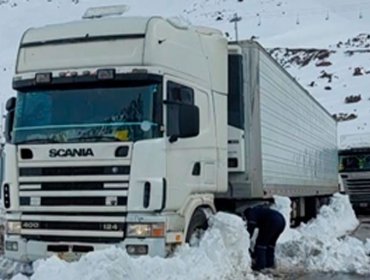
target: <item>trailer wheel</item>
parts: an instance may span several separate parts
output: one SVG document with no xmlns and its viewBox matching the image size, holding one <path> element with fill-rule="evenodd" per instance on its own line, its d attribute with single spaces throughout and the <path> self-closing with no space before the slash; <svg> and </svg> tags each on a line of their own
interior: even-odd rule
<svg viewBox="0 0 370 280">
<path fill-rule="evenodd" d="M 206 215 L 202 208 L 198 208 L 194 213 L 190 221 L 187 232 L 186 237 L 186 243 L 187 243 L 191 246 L 195 246 L 199 245 L 200 238 L 201 238 L 208 227 L 208 223 Z"/>
</svg>

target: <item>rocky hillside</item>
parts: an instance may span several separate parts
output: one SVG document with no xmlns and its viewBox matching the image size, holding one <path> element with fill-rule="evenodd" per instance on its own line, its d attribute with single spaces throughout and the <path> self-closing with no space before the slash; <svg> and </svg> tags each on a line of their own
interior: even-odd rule
<svg viewBox="0 0 370 280">
<path fill-rule="evenodd" d="M 370 109 L 370 91 L 367 85 L 370 73 L 370 62 L 369 58 L 370 46 L 370 34 L 366 34 L 362 33 L 345 41 L 340 41 L 326 48 L 321 49 L 315 48 L 275 48 L 269 49 L 271 55 L 284 67 L 310 92 L 320 101 L 339 122 L 339 126 L 340 134 L 355 133 L 365 131 L 369 125 Z"/>
</svg>

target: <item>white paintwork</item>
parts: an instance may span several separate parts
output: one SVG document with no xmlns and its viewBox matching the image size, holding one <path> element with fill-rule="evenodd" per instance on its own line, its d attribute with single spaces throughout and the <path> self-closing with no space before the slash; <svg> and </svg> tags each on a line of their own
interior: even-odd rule
<svg viewBox="0 0 370 280">
<path fill-rule="evenodd" d="M 83 175 L 85 176 L 43 176 L 42 179 L 46 182 L 72 182 L 71 177 L 73 178 L 73 181 L 78 182 L 100 182 L 116 180 L 119 181 L 127 181 L 129 180 L 129 176 L 119 176 L 119 180 L 117 180 L 117 176 L 101 175 L 97 175 L 93 176 Z M 34 177 L 28 176 L 30 177 L 20 177 L 19 180 L 20 183 L 25 182 L 29 183 L 36 182 L 40 182 L 40 177 Z"/>
<path fill-rule="evenodd" d="M 157 140 L 141 141 L 134 144 L 132 162 L 131 166 L 129 194 L 128 201 L 128 212 L 138 212 L 140 211 L 151 212 L 155 210 L 161 210 L 164 198 L 164 187 L 162 178 L 166 178 L 165 169 L 166 162 L 165 157 L 165 139 L 155 139 Z M 144 186 L 146 182 L 150 182 L 151 196 L 149 206 L 145 209 L 143 204 L 144 190 Z"/>
<path fill-rule="evenodd" d="M 243 130 L 230 126 L 228 126 L 228 158 L 236 158 L 238 163 L 237 167 L 228 167 L 229 172 L 245 172 L 246 170 L 246 158 L 245 151 L 244 132 Z"/>
<path fill-rule="evenodd" d="M 128 188 L 129 186 L 129 184 L 127 183 L 104 183 L 104 188 Z"/>
<path fill-rule="evenodd" d="M 287 185 L 328 187 L 337 185 L 337 166 L 336 125 L 334 119 L 313 100 L 312 96 L 308 95 L 297 83 L 292 82 L 292 78 L 281 71 L 278 65 L 271 62 L 271 58 L 260 51 L 260 95 L 261 127 L 263 178 L 263 185 Z"/>
<path fill-rule="evenodd" d="M 19 186 L 19 190 L 28 190 L 41 189 L 41 184 L 20 184 Z"/>
<path fill-rule="evenodd" d="M 53 192 L 47 191 L 20 191 L 19 194 L 20 196 L 33 197 L 75 197 L 76 195 L 76 191 L 51 191 Z M 119 190 L 115 191 L 109 191 L 103 190 L 105 191 L 78 191 L 78 196 L 83 197 L 102 197 L 121 196 L 127 196 L 128 192 Z"/>
<path fill-rule="evenodd" d="M 154 66 L 161 67 L 166 71 L 175 71 L 198 80 L 214 90 L 225 94 L 227 90 L 227 77 L 225 73 L 227 58 L 224 53 L 227 43 L 226 39 L 213 29 L 181 28 L 164 19 L 158 17 L 146 18 L 110 18 L 47 26 L 42 28 L 30 29 L 23 36 L 18 56 L 16 69 L 17 79 L 21 79 L 23 74 L 27 72 L 44 72 L 58 69 L 63 70 L 82 69 L 96 67 L 147 66 Z M 102 40 L 86 42 L 79 42 L 33 46 L 28 44 L 66 39 L 97 38 L 105 36 L 123 36 L 114 40 Z M 134 35 L 142 35 L 142 38 L 132 37 Z"/>
<path fill-rule="evenodd" d="M 187 232 L 192 216 L 196 209 L 200 206 L 204 209 L 210 209 L 212 213 L 216 213 L 216 209 L 214 205 L 214 198 L 213 194 L 209 194 L 205 193 L 206 194 L 195 194 L 188 197 L 183 205 L 179 210 L 179 212 L 184 218 L 185 216 L 183 231 L 184 229 L 184 234 L 186 237 Z"/>
<path fill-rule="evenodd" d="M 127 207 L 125 206 L 71 206 L 21 206 L 16 209 L 16 210 L 22 212 L 50 212 L 55 213 L 66 212 L 70 213 L 79 212 L 87 213 L 91 212 L 108 213 L 127 212 Z"/>
<path fill-rule="evenodd" d="M 88 236 L 93 237 L 123 237 L 123 232 L 121 231 L 96 231 L 88 230 L 90 231 L 83 230 L 85 231 L 71 230 L 63 230 L 63 234 L 64 236 L 77 237 L 84 237 Z M 22 229 L 20 234 L 31 235 L 41 235 L 56 236 L 60 236 L 61 232 L 58 230 L 40 230 Z"/>
<path fill-rule="evenodd" d="M 86 216 L 73 216 L 53 215 L 49 216 L 41 215 L 33 215 L 23 214 L 21 218 L 22 221 L 54 221 L 59 222 L 57 221 L 70 222 L 82 222 L 80 221 L 89 222 L 97 222 L 95 221 L 104 222 L 117 223 L 121 223 L 126 221 L 126 217 L 120 217 L 98 216 L 91 216 L 93 217 Z"/>
<path fill-rule="evenodd" d="M 7 212 L 15 211 L 19 211 L 19 199 L 18 188 L 19 182 L 17 166 L 17 150 L 16 146 L 7 144 L 9 145 L 5 145 L 3 153 L 4 153 L 4 179 L 3 184 L 7 183 L 10 187 L 10 208 L 6 209 Z M 4 203 L 4 200 L 1 201 Z"/>
<path fill-rule="evenodd" d="M 226 106 L 226 102 L 221 105 L 219 100 L 224 98 L 224 94 L 218 94 L 199 86 L 193 82 L 171 75 L 165 75 L 165 82 L 170 81 L 177 82 L 193 88 L 194 90 L 195 105 L 200 108 L 200 131 L 198 136 L 190 138 L 184 138 L 172 143 L 166 140 L 166 175 L 167 185 L 169 186 L 167 194 L 172 199 L 167 199 L 166 205 L 166 209 L 176 211 L 183 206 L 189 196 L 194 193 L 216 192 L 218 190 L 224 188 L 227 175 L 227 168 L 223 166 L 224 162 L 220 157 L 226 158 L 226 141 L 224 132 L 226 117 L 218 122 L 214 120 L 222 117 L 227 111 L 221 106 Z M 193 167 L 198 161 L 201 171 L 200 176 L 192 176 Z M 215 177 L 211 179 L 213 173 Z"/>
</svg>

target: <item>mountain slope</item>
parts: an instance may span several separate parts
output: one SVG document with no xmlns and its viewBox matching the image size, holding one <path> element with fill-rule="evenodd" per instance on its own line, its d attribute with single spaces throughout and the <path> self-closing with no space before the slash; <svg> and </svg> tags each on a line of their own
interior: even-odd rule
<svg viewBox="0 0 370 280">
<path fill-rule="evenodd" d="M 238 39 L 254 38 L 273 51 L 274 57 L 281 61 L 290 73 L 332 114 L 336 114 L 339 119 L 351 119 L 339 124 L 339 135 L 370 131 L 370 127 L 367 123 L 370 112 L 367 108 L 370 104 L 366 81 L 370 65 L 368 56 L 369 42 L 366 33 L 370 24 L 370 2 L 362 0 L 310 0 L 203 0 L 179 1 L 167 0 L 129 0 L 125 1 L 113 0 L 105 0 L 104 5 L 125 4 L 129 7 L 127 15 L 160 15 L 166 17 L 176 17 L 193 24 L 210 26 L 221 29 L 230 40 L 234 40 L 236 36 L 235 25 L 229 21 L 236 14 L 242 18 L 237 24 Z M 7 98 L 15 93 L 11 90 L 11 81 L 18 43 L 24 30 L 31 27 L 80 19 L 87 7 L 103 5 L 99 0 L 0 0 L 0 85 L 0 103 L 4 104 Z M 311 59 L 307 64 L 297 63 L 297 55 L 303 58 L 313 53 L 312 49 L 328 50 L 330 55 L 319 65 L 321 59 Z M 361 101 L 353 103 L 344 103 L 345 98 L 352 95 L 357 96 L 361 95 Z M 362 74 L 357 76 L 352 75 L 357 67 Z"/>
</svg>

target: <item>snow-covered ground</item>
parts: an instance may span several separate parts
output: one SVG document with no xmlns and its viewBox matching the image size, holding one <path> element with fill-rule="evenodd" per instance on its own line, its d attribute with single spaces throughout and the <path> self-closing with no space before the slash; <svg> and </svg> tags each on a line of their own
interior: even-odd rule
<svg viewBox="0 0 370 280">
<path fill-rule="evenodd" d="M 193 279 L 201 280 L 210 279 L 220 280 L 233 279 L 237 280 L 268 279 L 273 276 L 253 273 L 251 269 L 251 260 L 248 253 L 250 243 L 249 236 L 242 219 L 234 215 L 223 213 L 219 213 L 210 218 L 210 227 L 201 240 L 198 247 L 191 247 L 185 246 L 179 249 L 173 257 L 164 259 L 158 257 L 152 258 L 147 256 L 136 258 L 129 257 L 125 251 L 113 247 L 107 250 L 90 253 L 74 263 L 67 263 L 55 257 L 35 262 L 35 272 L 30 280 L 86 280 L 121 280 Z M 344 195 L 334 194 L 330 204 L 321 208 L 317 218 L 294 229 L 287 227 L 278 240 L 277 253 L 278 273 L 313 272 L 338 272 L 362 274 L 370 274 L 370 239 L 364 242 L 347 235 L 357 227 L 359 223 L 351 207 L 348 197 Z M 290 212 L 290 200 L 285 197 L 275 197 L 275 209 L 279 210 L 288 220 Z M 27 278 L 19 274 L 12 280 L 26 280 Z"/>
</svg>

